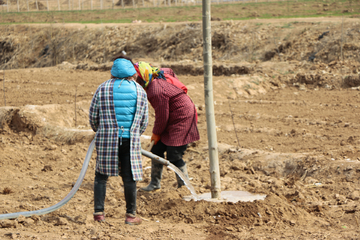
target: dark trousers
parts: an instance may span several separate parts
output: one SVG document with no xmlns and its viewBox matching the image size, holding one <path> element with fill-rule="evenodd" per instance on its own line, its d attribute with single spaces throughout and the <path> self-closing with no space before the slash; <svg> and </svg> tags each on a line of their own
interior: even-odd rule
<svg viewBox="0 0 360 240">
<path fill-rule="evenodd" d="M 126 213 L 135 214 L 136 212 L 136 198 L 137 196 L 136 183 L 133 179 L 131 168 L 130 155 L 130 139 L 122 139 L 122 146 L 119 140 L 119 148 L 118 153 L 119 161 L 120 175 L 122 178 L 124 186 L 124 192 L 126 204 Z M 95 212 L 104 212 L 104 204 L 106 193 L 106 184 L 109 176 L 95 172 L 94 191 L 94 206 Z"/>
<path fill-rule="evenodd" d="M 177 147 L 173 146 L 168 146 L 161 142 L 161 139 L 156 145 L 155 144 L 151 150 L 152 153 L 160 157 L 164 158 L 164 154 L 166 151 L 167 159 L 168 160 L 177 167 L 179 168 L 184 166 L 185 164 L 183 158 L 182 158 L 186 150 L 188 145 L 178 146 Z"/>
</svg>

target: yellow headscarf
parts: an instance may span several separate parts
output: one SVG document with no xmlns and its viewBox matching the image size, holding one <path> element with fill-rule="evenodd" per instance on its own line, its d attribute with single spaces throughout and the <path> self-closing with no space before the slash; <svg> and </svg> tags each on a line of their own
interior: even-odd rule
<svg viewBox="0 0 360 240">
<path fill-rule="evenodd" d="M 146 62 L 141 61 L 139 62 L 134 64 L 134 66 L 140 78 L 145 82 L 144 87 L 145 89 L 156 77 L 164 78 L 163 73 L 159 68 L 153 67 L 148 63 Z"/>
</svg>

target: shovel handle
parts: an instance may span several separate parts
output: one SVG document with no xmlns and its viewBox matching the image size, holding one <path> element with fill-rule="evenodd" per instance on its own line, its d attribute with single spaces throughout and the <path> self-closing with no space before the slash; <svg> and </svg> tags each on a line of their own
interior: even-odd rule
<svg viewBox="0 0 360 240">
<path fill-rule="evenodd" d="M 153 142 L 152 140 L 148 149 L 148 150 L 150 153 L 154 145 L 154 139 Z"/>
</svg>

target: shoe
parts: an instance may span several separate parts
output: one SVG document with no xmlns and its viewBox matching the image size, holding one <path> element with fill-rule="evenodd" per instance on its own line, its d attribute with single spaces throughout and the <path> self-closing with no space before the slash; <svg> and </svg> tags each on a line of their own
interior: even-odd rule
<svg viewBox="0 0 360 240">
<path fill-rule="evenodd" d="M 160 190 L 160 188 L 156 188 L 156 186 L 154 186 L 151 184 L 148 185 L 148 186 L 138 189 L 143 192 L 155 192 Z"/>
<path fill-rule="evenodd" d="M 142 223 L 142 219 L 138 217 L 135 216 L 135 215 L 127 213 L 126 215 L 125 224 L 134 225 L 138 225 Z"/>
<path fill-rule="evenodd" d="M 105 220 L 105 214 L 102 212 L 98 212 L 93 214 L 94 218 L 94 221 L 99 222 L 104 222 Z"/>
</svg>

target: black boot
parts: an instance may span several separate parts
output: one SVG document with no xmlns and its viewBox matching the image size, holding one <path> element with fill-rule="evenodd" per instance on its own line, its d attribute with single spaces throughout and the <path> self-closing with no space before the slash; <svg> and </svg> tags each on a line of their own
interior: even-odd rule
<svg viewBox="0 0 360 240">
<path fill-rule="evenodd" d="M 184 166 L 180 167 L 179 168 L 184 175 L 185 175 L 186 179 L 190 180 L 189 179 L 186 163 Z M 178 189 L 179 188 L 185 185 L 185 184 L 181 178 L 176 174 L 177 181 L 178 185 Z"/>
<path fill-rule="evenodd" d="M 161 182 L 163 167 L 163 165 L 152 160 L 151 175 L 151 179 L 150 183 L 147 187 L 141 188 L 140 189 L 141 191 L 150 192 L 158 190 L 161 188 L 160 182 Z"/>
<path fill-rule="evenodd" d="M 96 172 L 95 174 L 94 185 L 94 207 L 95 213 L 102 212 L 104 212 L 104 208 L 106 193 L 106 188 L 108 177 L 108 176 Z"/>
</svg>

